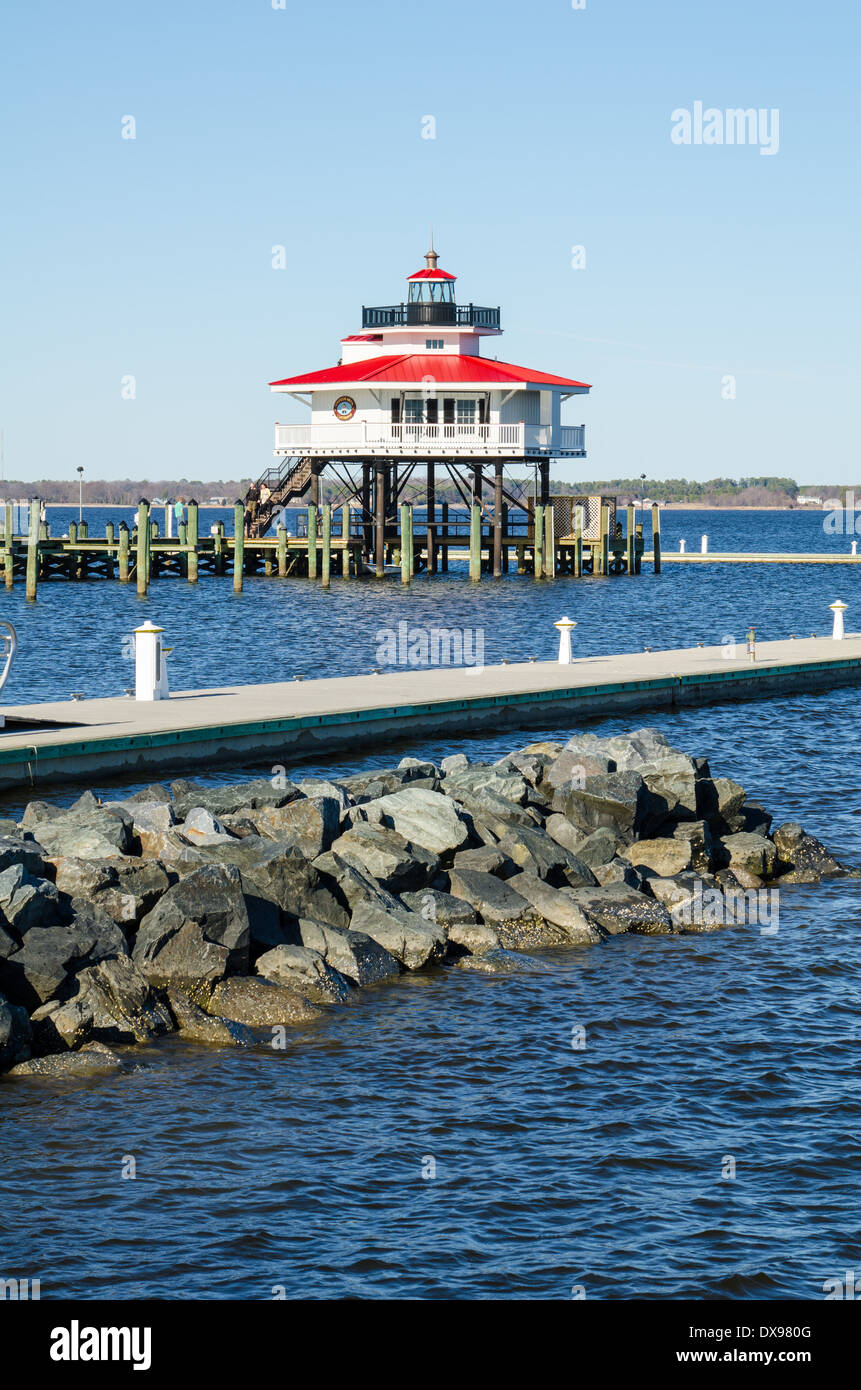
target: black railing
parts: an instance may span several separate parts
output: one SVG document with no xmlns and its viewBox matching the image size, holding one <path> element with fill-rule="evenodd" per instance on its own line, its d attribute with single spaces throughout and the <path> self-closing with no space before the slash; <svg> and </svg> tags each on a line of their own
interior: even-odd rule
<svg viewBox="0 0 861 1390">
<path fill-rule="evenodd" d="M 481 327 L 498 330 L 500 326 L 500 307 L 492 308 L 473 305 L 458 305 L 451 303 L 402 303 L 398 305 L 362 307 L 362 329 L 404 326 L 464 326 Z"/>
</svg>

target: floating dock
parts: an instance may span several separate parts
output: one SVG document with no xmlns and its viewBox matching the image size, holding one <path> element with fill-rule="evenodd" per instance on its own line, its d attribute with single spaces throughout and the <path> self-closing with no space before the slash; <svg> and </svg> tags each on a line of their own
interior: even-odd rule
<svg viewBox="0 0 861 1390">
<path fill-rule="evenodd" d="M 147 702 L 116 698 L 4 707 L 5 727 L 0 733 L 0 789 L 21 791 L 63 781 L 81 783 L 119 776 L 147 782 L 167 771 L 266 761 L 271 765 L 314 761 L 333 753 L 361 755 L 371 745 L 384 748 L 404 739 L 428 739 L 514 728 L 559 726 L 574 731 L 585 720 L 694 704 L 788 696 L 861 682 L 861 634 L 841 640 L 815 638 L 759 643 L 752 663 L 742 642 L 734 649 L 713 647 L 582 657 L 567 665 L 548 662 L 471 667 L 439 667 L 361 676 L 284 682 L 177 693 L 166 700 Z"/>
</svg>

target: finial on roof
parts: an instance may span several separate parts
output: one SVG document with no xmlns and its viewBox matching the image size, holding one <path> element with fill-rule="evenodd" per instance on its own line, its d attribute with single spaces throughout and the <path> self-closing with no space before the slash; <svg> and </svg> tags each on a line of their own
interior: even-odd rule
<svg viewBox="0 0 861 1390">
<path fill-rule="evenodd" d="M 430 248 L 425 258 L 427 269 L 436 271 L 439 257 L 434 248 L 432 223 L 431 225 L 430 238 Z"/>
</svg>

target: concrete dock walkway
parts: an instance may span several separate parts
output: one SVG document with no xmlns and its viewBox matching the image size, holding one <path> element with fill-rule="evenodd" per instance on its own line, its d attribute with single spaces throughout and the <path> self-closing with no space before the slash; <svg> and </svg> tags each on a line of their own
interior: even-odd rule
<svg viewBox="0 0 861 1390">
<path fill-rule="evenodd" d="M 390 744 L 397 740 L 445 736 L 493 729 L 558 726 L 575 730 L 584 719 L 691 704 L 802 693 L 861 682 L 861 634 L 839 642 L 826 637 L 758 643 L 755 662 L 750 662 L 743 641 L 732 652 L 718 646 L 579 658 L 568 666 L 549 662 L 470 667 L 400 670 L 387 674 L 254 685 L 176 693 L 168 700 L 146 703 L 123 697 L 2 708 L 7 727 L 0 731 L 0 790 L 125 774 L 149 781 L 164 769 L 213 772 L 218 765 L 267 759 L 276 764 Z"/>
</svg>

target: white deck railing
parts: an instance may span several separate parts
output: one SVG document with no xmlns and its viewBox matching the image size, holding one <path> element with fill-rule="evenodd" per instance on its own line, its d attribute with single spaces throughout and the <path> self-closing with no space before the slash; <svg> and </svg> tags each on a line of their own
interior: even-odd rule
<svg viewBox="0 0 861 1390">
<path fill-rule="evenodd" d="M 296 425 L 276 424 L 276 451 L 288 454 L 342 451 L 349 453 L 427 453 L 510 452 L 514 454 L 536 451 L 584 452 L 585 448 L 585 426 L 561 426 L 555 435 L 550 425 L 452 423 L 422 424 L 357 421 L 340 422 Z"/>
</svg>

